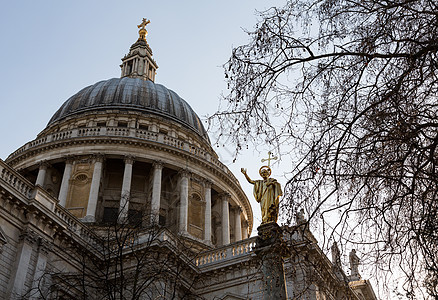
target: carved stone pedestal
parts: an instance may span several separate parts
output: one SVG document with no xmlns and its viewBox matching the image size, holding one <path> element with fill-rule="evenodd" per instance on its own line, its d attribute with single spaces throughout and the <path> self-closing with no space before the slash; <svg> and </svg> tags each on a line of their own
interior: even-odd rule
<svg viewBox="0 0 438 300">
<path fill-rule="evenodd" d="M 264 283 L 263 290 L 263 299 L 287 299 L 287 295 L 283 263 L 283 257 L 286 251 L 286 247 L 282 239 L 282 231 L 278 224 L 272 222 L 260 225 L 258 228 L 258 236 L 256 242 L 255 252 L 260 262 L 261 270 L 263 274 L 263 279 Z"/>
</svg>

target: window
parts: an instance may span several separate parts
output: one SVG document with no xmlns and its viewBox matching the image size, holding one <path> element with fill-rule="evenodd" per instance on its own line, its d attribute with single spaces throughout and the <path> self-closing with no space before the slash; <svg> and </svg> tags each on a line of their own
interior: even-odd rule
<svg viewBox="0 0 438 300">
<path fill-rule="evenodd" d="M 102 223 L 116 223 L 117 221 L 118 212 L 118 208 L 108 207 L 104 207 L 104 211 L 103 216 Z"/>
<path fill-rule="evenodd" d="M 139 127 L 140 130 L 149 130 L 149 126 L 148 125 L 144 125 L 140 124 Z"/>
</svg>

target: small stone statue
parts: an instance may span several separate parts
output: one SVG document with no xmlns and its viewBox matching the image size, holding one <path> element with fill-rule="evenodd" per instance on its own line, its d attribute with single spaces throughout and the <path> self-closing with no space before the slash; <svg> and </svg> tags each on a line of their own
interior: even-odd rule
<svg viewBox="0 0 438 300">
<path fill-rule="evenodd" d="M 356 250 L 354 249 L 350 252 L 349 257 L 349 261 L 350 265 L 351 275 L 350 277 L 354 280 L 356 280 L 360 279 L 360 275 L 358 269 L 360 261 L 359 257 L 356 254 Z"/>
<path fill-rule="evenodd" d="M 332 260 L 333 265 L 339 268 L 341 268 L 341 257 L 339 249 L 336 242 L 334 242 L 331 248 Z"/>
<path fill-rule="evenodd" d="M 307 219 L 306 221 L 304 209 L 301 209 L 300 211 L 296 213 L 296 224 L 299 225 L 306 223 Z"/>
<path fill-rule="evenodd" d="M 261 207 L 262 217 L 262 224 L 273 222 L 277 222 L 278 217 L 279 203 L 279 198 L 282 194 L 281 185 L 277 181 L 277 180 L 269 177 L 271 174 L 271 170 L 269 166 L 262 166 L 259 171 L 259 173 L 263 180 L 251 180 L 247 174 L 247 170 L 242 167 L 241 171 L 245 176 L 248 182 L 254 185 L 253 193 L 256 201 L 260 203 Z"/>
</svg>

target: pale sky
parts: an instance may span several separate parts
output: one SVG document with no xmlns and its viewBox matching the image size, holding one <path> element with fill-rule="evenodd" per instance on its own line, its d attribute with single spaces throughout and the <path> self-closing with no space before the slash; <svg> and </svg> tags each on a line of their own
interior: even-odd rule
<svg viewBox="0 0 438 300">
<path fill-rule="evenodd" d="M 264 10 L 274 5 L 282 5 L 284 1 L 243 0 L 199 1 L 42 1 L 4 1 L 0 13 L 0 32 L 1 40 L 0 55 L 3 69 L 0 73 L 1 92 L 0 145 L 0 158 L 4 160 L 11 153 L 29 141 L 33 140 L 64 101 L 81 89 L 100 81 L 120 76 L 120 60 L 138 38 L 138 25 L 144 17 L 152 21 L 147 27 L 148 33 L 147 39 L 159 67 L 155 81 L 174 91 L 187 101 L 201 118 L 214 113 L 218 107 L 220 94 L 227 93 L 222 66 L 230 56 L 232 48 L 248 42 L 248 36 L 241 28 L 252 30 L 257 21 L 256 10 Z M 257 178 L 260 159 L 267 154 L 249 151 L 233 164 L 228 154 L 233 148 L 222 147 L 216 149 L 222 161 L 235 173 L 252 204 L 254 213 L 254 230 L 261 222 L 259 204 L 253 200 L 252 188 L 240 172 L 240 167 L 246 167 L 251 178 Z"/>
</svg>

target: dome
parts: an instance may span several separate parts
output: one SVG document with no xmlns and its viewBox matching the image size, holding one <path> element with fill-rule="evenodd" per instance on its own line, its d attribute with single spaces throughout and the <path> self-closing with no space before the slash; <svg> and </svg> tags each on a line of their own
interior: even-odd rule
<svg viewBox="0 0 438 300">
<path fill-rule="evenodd" d="M 173 91 L 162 85 L 154 83 L 157 65 L 152 58 L 152 52 L 144 37 L 145 31 L 142 27 L 139 40 L 131 46 L 129 53 L 122 58 L 121 77 L 101 81 L 84 88 L 65 101 L 37 137 L 12 153 L 7 160 L 8 165 L 20 170 L 21 175 L 38 187 L 37 192 L 46 191 L 47 197 L 51 197 L 62 215 L 87 224 L 91 223 L 97 227 L 121 221 L 131 225 L 136 224 L 141 227 L 160 225 L 171 233 L 194 241 L 197 249 L 226 245 L 247 238 L 252 229 L 253 219 L 251 205 L 234 174 L 222 163 L 210 143 L 206 132 L 198 116 L 186 101 Z M 46 206 L 46 197 L 36 199 Z M 143 26 L 148 22 L 143 20 Z"/>
<path fill-rule="evenodd" d="M 121 78 L 115 78 L 99 82 L 83 89 L 68 99 L 52 117 L 47 126 L 51 125 L 58 121 L 70 116 L 92 111 L 114 109 L 139 111 L 146 114 L 153 114 L 168 118 L 192 129 L 204 138 L 208 140 L 208 136 L 204 127 L 200 119 L 187 102 L 181 98 L 178 94 L 162 85 L 153 82 L 149 80 L 145 80 L 138 78 L 125 77 Z"/>
</svg>

